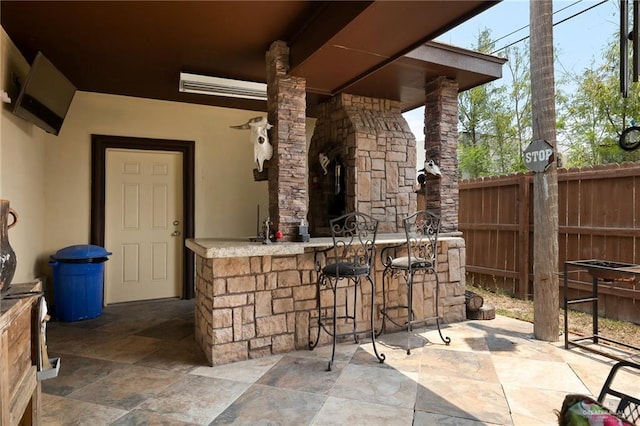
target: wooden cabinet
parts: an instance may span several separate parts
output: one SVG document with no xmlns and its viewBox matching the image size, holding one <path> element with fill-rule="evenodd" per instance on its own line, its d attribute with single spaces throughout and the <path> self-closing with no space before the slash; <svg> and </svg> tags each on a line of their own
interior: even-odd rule
<svg viewBox="0 0 640 426">
<path fill-rule="evenodd" d="M 1 299 L 0 304 L 0 426 L 27 425 L 36 425 L 40 424 L 41 404 L 41 386 L 37 379 L 37 366 L 40 332 L 39 327 L 38 308 L 39 296 L 27 296 L 17 299 Z M 9 294 L 18 293 L 38 292 L 42 288 L 40 283 L 11 285 Z"/>
</svg>

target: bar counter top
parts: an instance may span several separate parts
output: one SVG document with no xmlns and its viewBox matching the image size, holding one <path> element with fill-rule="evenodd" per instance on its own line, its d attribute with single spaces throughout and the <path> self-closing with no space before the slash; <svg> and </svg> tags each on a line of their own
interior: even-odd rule
<svg viewBox="0 0 640 426">
<path fill-rule="evenodd" d="M 311 238 L 309 242 L 274 242 L 270 244 L 250 241 L 249 237 L 244 238 L 190 238 L 185 241 L 185 245 L 197 255 L 206 258 L 220 258 L 262 256 L 294 255 L 304 253 L 306 249 L 326 248 L 332 246 L 333 242 L 331 237 L 319 237 Z M 385 234 L 378 234 L 376 238 L 376 244 L 395 244 L 404 242 L 406 238 L 404 233 L 389 233 Z M 461 232 L 453 232 L 455 233 L 440 234 L 439 240 L 445 240 L 462 236 Z"/>
<path fill-rule="evenodd" d="M 191 238 L 186 240 L 185 246 L 195 254 L 195 338 L 211 366 L 310 348 L 311 337 L 323 326 L 319 322 L 319 298 L 331 297 L 332 290 L 318 283 L 317 258 L 318 251 L 334 247 L 332 237 L 316 237 L 307 242 L 280 242 L 268 244 L 240 237 L 225 238 Z M 425 278 L 425 290 L 418 292 L 420 312 L 426 316 L 438 315 L 446 322 L 456 322 L 465 319 L 464 255 L 465 243 L 460 232 L 438 234 L 438 273 Z M 373 269 L 373 282 L 379 284 L 364 294 L 365 303 L 358 303 L 354 322 L 365 324 L 372 319 L 371 302 L 380 305 L 385 299 L 389 306 L 403 306 L 402 291 L 390 291 L 385 298 L 383 267 L 376 252 L 376 264 Z M 406 243 L 405 233 L 381 233 L 377 233 L 375 245 L 380 252 L 386 247 Z M 393 313 L 401 324 L 402 310 L 395 309 Z M 442 297 L 440 311 L 434 310 L 437 305 L 436 294 Z M 320 344 L 330 344 L 331 338 L 327 333 Z M 435 291 L 436 275 L 443 292 Z M 347 303 L 341 300 L 339 311 L 344 312 Z M 358 288 L 362 298 L 362 286 L 353 286 Z M 341 324 L 346 330 L 351 325 Z"/>
</svg>

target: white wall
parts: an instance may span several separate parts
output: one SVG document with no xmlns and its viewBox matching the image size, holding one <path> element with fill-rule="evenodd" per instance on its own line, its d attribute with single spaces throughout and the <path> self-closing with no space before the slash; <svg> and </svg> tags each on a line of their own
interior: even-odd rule
<svg viewBox="0 0 640 426">
<path fill-rule="evenodd" d="M 10 230 L 10 239 L 18 260 L 18 270 L 13 282 L 22 282 L 50 272 L 46 260 L 57 250 L 68 245 L 89 243 L 90 230 L 90 188 L 91 134 L 195 141 L 195 237 L 233 237 L 254 235 L 256 228 L 256 207 L 259 203 L 262 219 L 268 214 L 268 195 L 267 182 L 254 182 L 253 177 L 253 148 L 249 140 L 249 130 L 235 130 L 228 126 L 242 124 L 252 117 L 265 114 L 249 111 L 83 92 L 78 91 L 75 96 L 59 136 L 53 136 L 17 117 L 3 107 L 0 128 L 0 197 L 10 199 L 11 205 L 20 215 L 20 223 Z M 3 49 L 0 53 L 3 69 L 7 68 L 10 49 L 15 56 L 17 50 L 2 31 Z M 312 135 L 314 119 L 307 122 L 307 143 Z"/>
<path fill-rule="evenodd" d="M 98 134 L 195 141 L 196 237 L 227 237 L 255 234 L 256 204 L 260 204 L 261 212 L 266 214 L 268 207 L 267 183 L 253 181 L 253 148 L 249 141 L 249 131 L 230 129 L 231 125 L 241 124 L 259 114 L 255 112 L 84 92 L 77 92 L 62 129 L 55 142 L 46 145 L 46 180 L 45 185 L 47 212 L 45 223 L 45 249 L 52 250 L 72 244 L 82 244 L 88 242 L 90 226 L 90 169 L 91 135 Z"/>
<path fill-rule="evenodd" d="M 43 255 L 44 222 L 45 212 L 44 196 L 45 144 L 52 138 L 44 132 L 21 119 L 11 113 L 11 104 L 2 104 L 0 123 L 0 198 L 9 200 L 11 208 L 15 210 L 18 216 L 18 223 L 8 231 L 9 241 L 16 254 L 17 268 L 12 283 L 27 282 L 40 275 L 38 259 Z M 17 50 L 3 29 L 0 35 L 0 74 L 1 90 L 7 91 L 13 101 L 17 96 L 17 88 L 13 83 L 16 78 L 25 78 L 29 65 Z"/>
</svg>

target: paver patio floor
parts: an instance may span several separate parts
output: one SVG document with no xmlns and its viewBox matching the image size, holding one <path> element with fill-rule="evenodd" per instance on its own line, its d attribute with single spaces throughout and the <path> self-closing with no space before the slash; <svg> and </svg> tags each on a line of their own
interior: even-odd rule
<svg viewBox="0 0 640 426">
<path fill-rule="evenodd" d="M 406 332 L 384 334 L 378 339 L 379 349 L 387 358 L 381 365 L 373 355 L 371 343 L 340 343 L 333 371 L 325 371 L 332 347 L 323 347 L 213 367 L 208 366 L 193 337 L 193 301 L 171 300 L 106 307 L 99 318 L 69 323 L 49 322 L 47 332 L 49 357 L 61 357 L 59 377 L 43 381 L 43 425 L 138 425 L 142 424 L 193 425 L 226 424 L 251 425 L 557 425 L 554 410 L 561 407 L 565 394 L 576 393 L 597 396 L 614 361 L 576 348 L 565 350 L 562 342 L 550 343 L 533 340 L 533 324 L 499 316 L 493 320 L 464 322 L 444 325 L 443 332 L 453 340 L 449 346 L 443 344 L 434 328 L 419 329 L 411 341 L 412 355 L 405 354 Z M 633 394 L 640 395 L 640 377 L 629 376 L 624 383 Z"/>
</svg>

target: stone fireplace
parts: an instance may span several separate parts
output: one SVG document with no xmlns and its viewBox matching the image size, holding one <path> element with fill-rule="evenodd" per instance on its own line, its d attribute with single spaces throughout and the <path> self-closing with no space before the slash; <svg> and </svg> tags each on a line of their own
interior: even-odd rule
<svg viewBox="0 0 640 426">
<path fill-rule="evenodd" d="M 318 107 L 316 124 L 308 152 L 309 190 L 308 220 L 312 236 L 329 235 L 329 220 L 347 212 L 356 210 L 369 214 L 379 221 L 379 232 L 398 232 L 402 230 L 401 219 L 416 208 L 416 140 L 401 112 L 397 102 L 341 93 Z M 325 157 L 325 161 L 321 162 L 321 155 Z"/>
</svg>

